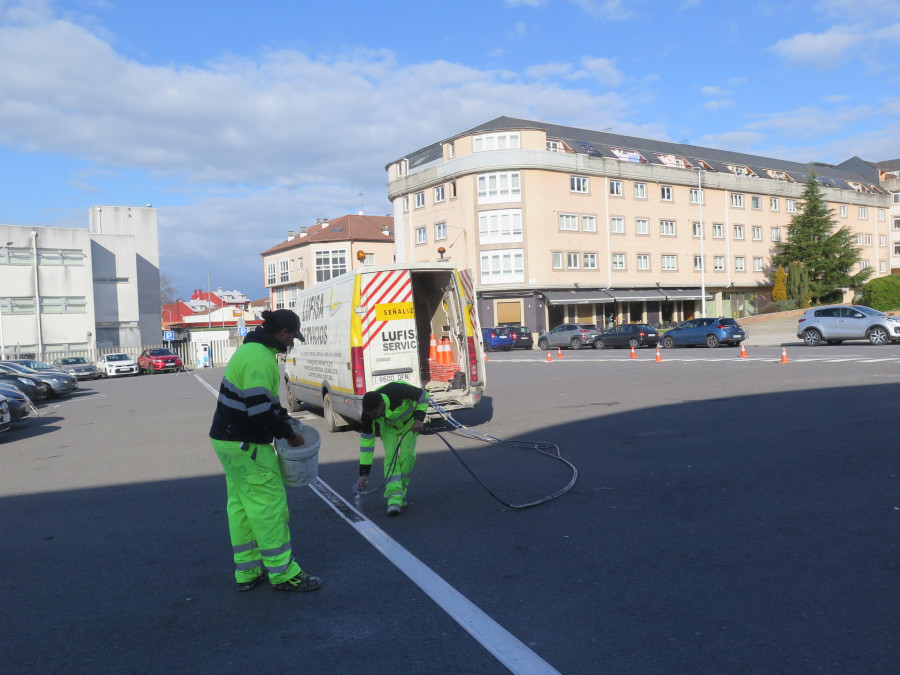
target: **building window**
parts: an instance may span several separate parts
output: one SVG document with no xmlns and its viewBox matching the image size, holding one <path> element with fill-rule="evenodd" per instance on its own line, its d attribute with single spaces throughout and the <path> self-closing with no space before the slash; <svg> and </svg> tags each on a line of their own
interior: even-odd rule
<svg viewBox="0 0 900 675">
<path fill-rule="evenodd" d="M 786 212 L 792 213 L 796 212 L 796 200 L 790 199 L 786 199 Z"/>
<path fill-rule="evenodd" d="M 881 273 L 885 273 L 887 271 L 886 266 L 886 261 L 879 261 L 879 269 Z"/>
<path fill-rule="evenodd" d="M 451 159 L 455 157 L 455 144 L 454 142 L 446 143 L 448 155 L 448 158 L 452 158 Z"/>
<path fill-rule="evenodd" d="M 617 270 L 626 270 L 626 257 L 624 253 L 612 253 L 612 269 Z"/>
<path fill-rule="evenodd" d="M 663 236 L 675 236 L 675 221 L 669 220 L 660 220 L 660 234 Z"/>
<path fill-rule="evenodd" d="M 578 216 L 573 214 L 559 214 L 559 231 L 578 231 Z"/>
<path fill-rule="evenodd" d="M 871 247 L 872 245 L 872 235 L 870 234 L 866 234 L 865 237 L 865 245 Z"/>
<path fill-rule="evenodd" d="M 609 184 L 609 194 L 612 196 L 623 196 L 623 185 L 621 181 L 616 180 L 612 180 Z"/>
<path fill-rule="evenodd" d="M 693 267 L 694 271 L 703 271 L 703 257 L 699 255 L 693 255 Z"/>
<path fill-rule="evenodd" d="M 62 249 L 40 248 L 37 250 L 38 264 L 42 266 L 84 266 L 85 253 L 78 249 Z"/>
<path fill-rule="evenodd" d="M 562 145 L 560 141 L 554 140 L 546 140 L 546 147 L 547 151 L 554 152 L 562 152 Z"/>
<path fill-rule="evenodd" d="M 692 236 L 695 238 L 702 238 L 702 226 L 700 222 L 694 221 L 692 224 Z"/>
<path fill-rule="evenodd" d="M 293 284 L 288 287 L 288 309 L 295 309 L 297 305 L 297 299 L 299 291 L 297 284 Z M 374 261 L 370 263 L 364 261 L 363 264 L 374 264 Z M 368 258 L 371 254 L 368 254 L 367 257 Z"/>
<path fill-rule="evenodd" d="M 586 177 L 574 176 L 570 176 L 570 191 L 578 193 L 589 193 L 589 179 Z"/>
<path fill-rule="evenodd" d="M 637 254 L 637 269 L 643 271 L 650 271 L 650 254 Z"/>
<path fill-rule="evenodd" d="M 847 205 L 840 205 L 840 210 L 839 208 L 840 216 L 840 217 L 844 218 L 848 217 L 848 209 Z"/>
<path fill-rule="evenodd" d="M 624 234 L 625 230 L 625 219 L 622 217 L 610 217 L 610 229 L 611 233 L 615 233 Z"/>
<path fill-rule="evenodd" d="M 869 268 L 871 263 L 867 260 L 862 260 L 859 262 L 859 266 L 860 270 L 864 270 Z"/>
<path fill-rule="evenodd" d="M 770 199 L 770 210 L 772 211 L 776 211 L 776 213 L 779 209 L 779 202 L 778 198 L 772 197 Z"/>
<path fill-rule="evenodd" d="M 445 201 L 445 187 L 442 185 L 434 188 L 434 202 L 439 203 Z"/>
<path fill-rule="evenodd" d="M 641 235 L 649 235 L 649 219 L 643 218 L 637 218 L 635 222 L 635 228 L 636 234 Z"/>
<path fill-rule="evenodd" d="M 896 256 L 900 256 L 900 242 L 895 242 L 893 246 L 893 255 Z"/>
<path fill-rule="evenodd" d="M 416 239 L 416 245 L 427 244 L 427 232 L 425 227 L 420 227 L 415 229 Z"/>
<path fill-rule="evenodd" d="M 346 251 L 342 249 L 335 250 L 317 251 L 315 254 L 316 276 L 316 282 L 323 282 L 347 272 Z"/>
<path fill-rule="evenodd" d="M 597 253 L 584 253 L 583 256 L 584 270 L 597 270 Z"/>
<path fill-rule="evenodd" d="M 441 241 L 447 239 L 447 228 L 446 223 L 443 222 L 435 224 L 435 241 Z"/>
<path fill-rule="evenodd" d="M 34 314 L 35 306 L 33 297 L 10 297 L 6 298 L 0 298 L 0 308 L 2 308 L 2 314 L 6 315 L 11 314 Z"/>
<path fill-rule="evenodd" d="M 425 195 L 424 191 L 415 193 L 414 197 L 415 201 L 415 207 L 416 209 L 425 207 Z"/>
<path fill-rule="evenodd" d="M 301 257 L 297 259 L 297 269 L 299 270 L 303 270 L 304 268 L 304 259 L 305 258 Z"/>
<path fill-rule="evenodd" d="M 772 227 L 771 230 L 771 242 L 781 242 L 781 231 L 780 227 Z"/>
<path fill-rule="evenodd" d="M 720 239 L 724 238 L 724 225 L 721 223 L 714 223 L 712 226 L 712 236 L 716 239 Z"/>
<path fill-rule="evenodd" d="M 276 263 L 273 261 L 266 263 L 266 285 L 270 286 L 276 284 Z"/>
<path fill-rule="evenodd" d="M 690 191 L 690 195 L 689 200 L 691 204 L 701 204 L 701 199 L 703 199 L 703 203 L 705 203 L 705 196 L 703 193 L 703 191 L 698 188 L 691 188 Z"/>
<path fill-rule="evenodd" d="M 580 269 L 580 254 L 577 252 L 567 252 L 567 269 Z"/>
<path fill-rule="evenodd" d="M 479 243 L 484 244 L 522 242 L 522 209 L 505 209 L 500 210 L 483 211 L 479 213 Z"/>
<path fill-rule="evenodd" d="M 724 271 L 725 265 L 725 260 L 724 256 L 714 256 L 714 264 L 713 271 Z"/>
<path fill-rule="evenodd" d="M 289 272 L 289 258 L 283 258 L 279 260 L 279 283 L 286 283 L 290 281 Z"/>
<path fill-rule="evenodd" d="M 861 220 L 867 220 L 867 208 L 865 207 L 859 207 L 858 210 L 858 218 Z"/>
<path fill-rule="evenodd" d="M 737 240 L 744 240 L 744 225 L 733 225 L 734 239 Z"/>
<path fill-rule="evenodd" d="M 563 269 L 563 252 L 552 252 L 552 265 L 554 270 L 559 270 Z"/>
<path fill-rule="evenodd" d="M 0 264 L 9 265 L 32 265 L 32 251 L 28 248 L 16 248 L 5 246 L 0 249 Z"/>
<path fill-rule="evenodd" d="M 761 197 L 755 195 L 751 197 L 751 208 L 755 210 L 761 210 Z"/>
<path fill-rule="evenodd" d="M 898 231 L 896 230 L 900 230 L 900 218 L 896 217 L 894 218 L 893 219 L 893 230 Z"/>
<path fill-rule="evenodd" d="M 673 201 L 673 188 L 670 186 L 660 186 L 661 194 L 661 201 Z"/>
<path fill-rule="evenodd" d="M 879 246 L 882 247 L 886 247 L 887 243 L 887 239 L 886 235 L 880 235 L 879 238 Z"/>
<path fill-rule="evenodd" d="M 587 232 L 597 232 L 596 216 L 590 215 L 582 215 L 582 231 Z"/>
<path fill-rule="evenodd" d="M 735 271 L 739 271 L 740 272 L 745 271 L 745 256 L 736 256 L 734 260 L 734 267 Z"/>
<path fill-rule="evenodd" d="M 665 271 L 672 271 L 677 270 L 677 255 L 661 255 L 661 269 Z"/>
<path fill-rule="evenodd" d="M 362 266 L 371 266 L 376 265 L 376 257 L 374 252 L 364 252 L 364 257 L 361 261 Z M 296 288 L 296 285 L 293 287 Z"/>
<path fill-rule="evenodd" d="M 863 244 L 863 235 L 859 233 L 856 236 L 856 245 L 858 246 L 862 246 Z"/>
<path fill-rule="evenodd" d="M 877 212 L 877 219 L 880 223 L 885 221 L 885 213 L 884 209 L 878 209 Z"/>
<path fill-rule="evenodd" d="M 450 199 L 455 199 L 457 196 L 457 188 L 456 181 L 452 181 L 449 183 L 449 187 Z"/>
<path fill-rule="evenodd" d="M 744 208 L 744 195 L 739 193 L 731 193 L 730 200 L 731 198 L 731 208 Z"/>
<path fill-rule="evenodd" d="M 646 184 L 642 183 L 634 183 L 634 199 L 646 199 Z M 895 203 L 900 203 L 900 202 L 895 201 Z M 900 194 L 899 192 L 895 194 Z"/>
<path fill-rule="evenodd" d="M 511 132 L 484 134 L 473 137 L 473 152 L 520 148 L 520 132 Z"/>
<path fill-rule="evenodd" d="M 759 257 L 753 257 L 753 272 L 763 272 L 763 258 Z"/>
<path fill-rule="evenodd" d="M 509 283 L 520 283 L 524 281 L 524 257 L 522 249 L 507 249 L 498 251 L 483 252 L 480 257 L 481 263 L 481 284 Z"/>
<path fill-rule="evenodd" d="M 514 201 L 521 201 L 520 174 L 516 172 L 502 172 L 487 174 L 478 175 L 478 204 Z"/>
<path fill-rule="evenodd" d="M 87 312 L 86 305 L 86 299 L 84 296 L 64 297 L 49 297 L 45 296 L 40 298 L 41 313 L 50 314 L 83 314 Z"/>
<path fill-rule="evenodd" d="M 275 309 L 284 309 L 284 287 L 279 287 L 275 289 L 274 294 Z"/>
<path fill-rule="evenodd" d="M 762 241 L 763 236 L 762 235 L 762 226 L 752 226 L 752 239 L 755 241 Z"/>
<path fill-rule="evenodd" d="M 896 205 L 900 203 L 900 192 L 893 192 L 892 195 L 892 203 Z"/>
<path fill-rule="evenodd" d="M 407 194 L 403 199 L 403 211 L 407 213 L 410 209 L 410 202 L 409 197 Z"/>
</svg>

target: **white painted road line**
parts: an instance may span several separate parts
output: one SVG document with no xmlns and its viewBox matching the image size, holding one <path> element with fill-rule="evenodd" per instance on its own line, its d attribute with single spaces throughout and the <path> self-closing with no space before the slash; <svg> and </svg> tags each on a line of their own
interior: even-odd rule
<svg viewBox="0 0 900 675">
<path fill-rule="evenodd" d="M 360 534 L 435 602 L 444 611 L 488 651 L 512 672 L 518 675 L 559 675 L 558 671 L 492 619 L 433 571 L 353 507 L 321 479 L 308 486 Z M 218 397 L 217 390 L 197 375 L 192 374 L 213 396 Z"/>
</svg>

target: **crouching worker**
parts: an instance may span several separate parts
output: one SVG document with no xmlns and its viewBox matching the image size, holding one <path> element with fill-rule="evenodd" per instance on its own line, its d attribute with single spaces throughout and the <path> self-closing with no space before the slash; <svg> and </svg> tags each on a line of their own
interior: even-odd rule
<svg viewBox="0 0 900 675">
<path fill-rule="evenodd" d="M 357 483 L 360 489 L 366 489 L 374 455 L 376 426 L 381 437 L 384 450 L 385 497 L 387 501 L 387 514 L 391 516 L 400 514 L 403 507 L 407 506 L 406 495 L 410 477 L 416 460 L 415 448 L 419 432 L 423 431 L 428 405 L 428 397 L 423 389 L 399 381 L 389 383 L 363 396 L 362 407 L 360 453 L 360 476 Z"/>
<path fill-rule="evenodd" d="M 277 457 L 272 444 L 274 438 L 286 438 L 292 447 L 302 446 L 305 439 L 290 426 L 287 411 L 279 405 L 279 373 L 276 354 L 288 352 L 296 339 L 303 341 L 299 318 L 292 310 L 283 309 L 262 312 L 263 324 L 245 338 L 228 363 L 220 387 L 217 405 L 209 436 L 225 472 L 227 492 L 227 512 L 238 591 L 249 591 L 267 578 L 275 590 L 301 592 L 317 590 L 321 580 L 304 572 L 293 557 L 288 523 L 289 515 L 284 484 Z"/>
</svg>

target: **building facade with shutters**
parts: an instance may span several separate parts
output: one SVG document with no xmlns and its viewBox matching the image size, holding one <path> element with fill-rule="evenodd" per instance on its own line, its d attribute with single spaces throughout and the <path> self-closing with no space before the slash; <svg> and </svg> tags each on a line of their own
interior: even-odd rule
<svg viewBox="0 0 900 675">
<path fill-rule="evenodd" d="M 701 315 L 740 317 L 754 314 L 770 302 L 770 261 L 799 206 L 810 165 L 720 150 L 502 117 L 420 149 L 387 165 L 388 195 L 392 203 L 397 262 L 445 259 L 475 272 L 482 324 L 523 323 L 538 332 L 567 321 L 603 324 L 632 322 L 666 323 Z M 838 225 L 850 226 L 862 251 L 861 266 L 873 266 L 877 277 L 900 269 L 900 222 L 892 217 L 898 194 L 891 195 L 890 161 L 876 165 L 855 158 L 837 166 L 813 166 Z"/>
</svg>

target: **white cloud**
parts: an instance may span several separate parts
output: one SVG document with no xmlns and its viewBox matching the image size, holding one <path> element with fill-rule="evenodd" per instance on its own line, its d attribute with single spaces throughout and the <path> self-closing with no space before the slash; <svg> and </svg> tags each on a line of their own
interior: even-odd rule
<svg viewBox="0 0 900 675">
<path fill-rule="evenodd" d="M 513 7 L 520 6 L 530 6 L 534 7 L 546 4 L 547 0 L 505 0 L 505 4 Z"/>
<path fill-rule="evenodd" d="M 731 92 L 716 86 L 703 86 L 699 89 L 703 95 L 710 96 L 721 96 L 726 95 Z"/>
<path fill-rule="evenodd" d="M 614 60 L 603 58 L 599 58 L 583 57 L 581 64 L 583 69 L 593 78 L 601 84 L 612 86 L 618 86 L 624 80 L 624 76 L 619 70 L 615 68 Z"/>
<path fill-rule="evenodd" d="M 807 33 L 799 34 L 793 37 L 781 40 L 769 48 L 790 63 L 803 64 L 808 64 L 820 67 L 830 67 L 844 59 L 844 51 L 866 39 L 863 34 L 847 26 L 836 26 L 823 33 L 817 34 Z"/>
<path fill-rule="evenodd" d="M 587 14 L 595 18 L 602 20 L 622 20 L 627 19 L 633 16 L 633 11 L 621 0 L 568 0 L 577 5 Z"/>
<path fill-rule="evenodd" d="M 849 18 L 854 19 L 867 20 L 873 17 L 878 17 L 883 20 L 900 16 L 900 0 L 819 0 L 814 6 L 817 12 L 829 18 L 845 20 Z"/>
<path fill-rule="evenodd" d="M 527 77 L 538 80 L 544 80 L 561 77 L 570 77 L 574 69 L 573 65 L 569 63 L 562 63 L 553 62 L 528 67 L 523 71 Z"/>
<path fill-rule="evenodd" d="M 698 145 L 706 146 L 740 152 L 748 152 L 757 147 L 763 138 L 763 134 L 757 132 L 745 131 L 737 131 L 711 135 L 706 135 L 701 138 Z"/>
<path fill-rule="evenodd" d="M 717 110 L 729 107 L 734 104 L 734 100 L 729 98 L 712 100 L 711 100 L 703 104 L 703 107 L 710 110 Z"/>
</svg>

